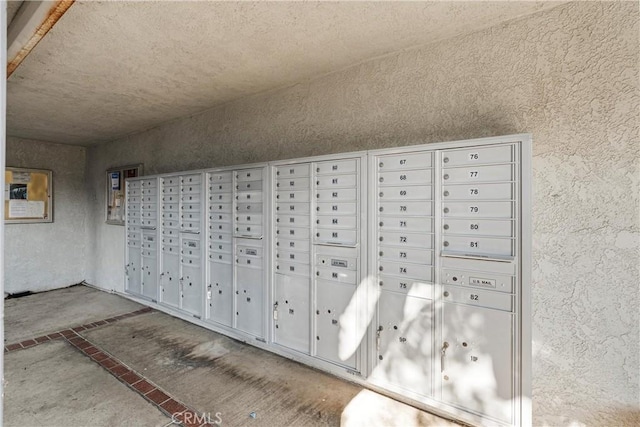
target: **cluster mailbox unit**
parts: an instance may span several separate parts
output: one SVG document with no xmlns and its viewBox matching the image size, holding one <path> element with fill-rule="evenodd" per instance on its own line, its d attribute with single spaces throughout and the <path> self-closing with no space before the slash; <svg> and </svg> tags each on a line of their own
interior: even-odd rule
<svg viewBox="0 0 640 427">
<path fill-rule="evenodd" d="M 508 136 L 376 150 L 136 178 L 127 180 L 126 292 L 155 307 L 230 336 L 358 382 L 411 403 L 472 424 L 531 425 L 530 236 L 531 139 L 529 135 Z"/>
</svg>

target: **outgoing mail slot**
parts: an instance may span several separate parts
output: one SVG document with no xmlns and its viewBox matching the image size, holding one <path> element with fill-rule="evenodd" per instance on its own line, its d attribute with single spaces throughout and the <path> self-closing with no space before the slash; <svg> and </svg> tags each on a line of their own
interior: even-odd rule
<svg viewBox="0 0 640 427">
<path fill-rule="evenodd" d="M 314 237 L 314 241 L 317 242 L 332 243 L 341 244 L 352 245 L 357 243 L 357 232 L 354 230 L 321 229 L 320 229 L 321 228 L 317 228 Z"/>
<path fill-rule="evenodd" d="M 227 193 L 232 193 L 233 189 L 232 183 L 230 182 L 226 182 L 222 183 L 210 183 L 209 187 L 210 193 L 214 194 Z"/>
<path fill-rule="evenodd" d="M 456 183 L 485 182 L 504 181 L 511 181 L 514 177 L 514 167 L 510 164 L 504 165 L 486 166 L 464 167 L 460 167 L 445 169 L 442 171 L 443 184 Z"/>
<path fill-rule="evenodd" d="M 140 203 L 141 199 L 142 198 L 137 195 L 129 194 L 129 196 L 127 199 L 127 203 Z"/>
<path fill-rule="evenodd" d="M 394 262 L 383 260 L 378 260 L 378 268 L 379 274 L 392 275 L 392 276 L 412 278 L 430 282 L 433 280 L 433 267 L 428 265 L 407 263 L 403 262 Z"/>
<path fill-rule="evenodd" d="M 482 218 L 512 218 L 514 215 L 512 202 L 477 202 L 469 201 L 467 202 L 445 202 L 443 205 L 443 209 L 444 217 L 462 217 L 471 218 L 475 217 Z"/>
<path fill-rule="evenodd" d="M 227 233 L 213 233 L 209 235 L 212 242 L 212 244 L 223 243 L 231 243 L 232 239 L 231 234 Z"/>
<path fill-rule="evenodd" d="M 350 159 L 346 160 L 342 160 L 330 161 L 319 162 L 315 164 L 317 174 L 334 174 L 349 173 L 353 173 L 357 171 L 357 163 L 356 159 Z"/>
<path fill-rule="evenodd" d="M 195 250 L 199 251 L 200 247 L 200 242 L 199 240 L 191 239 L 183 239 L 182 242 L 182 248 L 184 249 Z"/>
<path fill-rule="evenodd" d="M 210 204 L 221 203 L 231 203 L 232 201 L 232 194 L 230 193 L 211 193 L 208 200 Z"/>
<path fill-rule="evenodd" d="M 208 248 L 210 252 L 225 253 L 232 254 L 232 247 L 231 243 L 225 243 L 221 241 L 213 241 L 213 239 L 212 238 Z"/>
<path fill-rule="evenodd" d="M 433 232 L 433 220 L 429 217 L 415 217 L 396 216 L 392 217 L 385 217 L 379 218 L 378 226 L 380 230 L 385 231 L 389 230 L 396 231 L 408 231 L 429 233 Z"/>
<path fill-rule="evenodd" d="M 396 187 L 380 188 L 378 194 L 379 200 L 383 201 L 390 200 L 430 200 L 432 197 L 432 186 L 407 186 L 405 187 Z"/>
<path fill-rule="evenodd" d="M 183 203 L 200 203 L 201 199 L 201 197 L 199 193 L 182 193 L 180 198 Z"/>
<path fill-rule="evenodd" d="M 316 217 L 316 223 L 319 228 L 326 228 L 349 229 L 357 229 L 357 217 L 353 215 L 345 216 L 336 216 L 322 215 Z"/>
<path fill-rule="evenodd" d="M 255 181 L 262 181 L 262 169 L 248 169 L 246 170 L 242 170 L 236 171 L 236 178 L 238 182 Z"/>
<path fill-rule="evenodd" d="M 201 216 L 200 212 L 195 211 L 197 212 L 189 211 L 191 212 L 185 212 L 181 213 L 181 219 L 185 220 L 186 221 L 192 221 L 199 220 Z"/>
<path fill-rule="evenodd" d="M 399 292 L 422 298 L 433 299 L 434 292 L 432 282 L 431 280 L 418 279 L 396 276 L 378 275 L 378 284 L 381 290 Z"/>
<path fill-rule="evenodd" d="M 258 225 L 262 224 L 262 222 L 263 218 L 261 213 L 257 213 L 259 214 L 239 214 L 236 216 L 236 220 L 238 224 L 244 224 L 248 225 L 253 224 Z"/>
<path fill-rule="evenodd" d="M 338 267 L 319 267 L 315 267 L 317 279 L 333 281 L 348 284 L 357 284 L 357 271 Z"/>
<path fill-rule="evenodd" d="M 186 257 L 197 258 L 199 259 L 201 256 L 200 250 L 196 248 L 185 248 L 184 245 L 180 252 L 181 254 L 182 255 Z"/>
<path fill-rule="evenodd" d="M 432 181 L 432 169 L 424 169 L 422 170 L 410 170 L 406 171 L 402 170 L 389 172 L 382 172 L 378 174 L 378 182 L 379 186 L 400 185 L 412 185 L 421 184 L 419 185 L 430 184 Z"/>
<path fill-rule="evenodd" d="M 231 223 L 233 219 L 232 215 L 227 213 L 221 213 L 215 212 L 217 213 L 210 213 L 209 218 L 212 223 Z"/>
<path fill-rule="evenodd" d="M 510 145 L 498 146 L 466 149 L 450 150 L 443 152 L 442 162 L 444 167 L 460 165 L 485 164 L 496 163 L 508 163 L 515 160 L 515 153 L 514 146 Z"/>
<path fill-rule="evenodd" d="M 485 183 L 481 184 L 448 185 L 444 186 L 442 194 L 444 201 L 453 200 L 512 200 L 515 194 L 514 189 L 514 184 L 510 183 Z"/>
<path fill-rule="evenodd" d="M 282 250 L 278 249 L 276 252 L 276 260 L 280 260 L 288 262 L 292 262 L 304 264 L 310 264 L 309 253 L 302 252 Z M 285 272 L 281 272 L 284 274 Z"/>
<path fill-rule="evenodd" d="M 320 189 L 343 188 L 355 188 L 357 185 L 357 176 L 354 174 L 348 174 L 348 175 L 320 176 L 316 177 L 316 188 Z"/>
<path fill-rule="evenodd" d="M 433 265 L 433 250 L 420 249 L 408 247 L 396 247 L 384 245 L 378 245 L 378 257 L 381 259 L 400 262 L 406 262 L 419 263 L 427 265 Z"/>
<path fill-rule="evenodd" d="M 301 203 L 295 202 L 297 203 L 276 203 L 276 212 L 278 215 L 285 214 L 308 214 L 310 211 L 310 207 L 309 203 Z"/>
<path fill-rule="evenodd" d="M 174 220 L 168 219 L 170 220 L 163 220 L 162 222 L 162 226 L 165 228 L 178 228 L 179 226 L 179 224 L 177 220 L 178 219 Z"/>
<path fill-rule="evenodd" d="M 296 239 L 309 239 L 310 235 L 310 229 L 307 227 L 303 227 L 299 228 L 295 227 L 282 227 L 278 225 L 276 229 L 276 236 L 285 238 Z"/>
<path fill-rule="evenodd" d="M 144 249 L 143 247 L 142 253 L 142 257 L 145 258 L 157 258 L 157 253 L 156 249 Z"/>
<path fill-rule="evenodd" d="M 504 237 L 514 237 L 514 222 L 510 220 L 461 219 L 446 219 L 442 224 L 444 235 L 456 234 L 477 235 Z"/>
<path fill-rule="evenodd" d="M 443 236 L 443 251 L 474 255 L 499 256 L 514 256 L 514 243 L 512 239 L 504 238 L 494 238 L 467 236 L 463 237 L 453 236 Z"/>
<path fill-rule="evenodd" d="M 302 239 L 300 240 L 278 237 L 276 241 L 276 247 L 280 250 L 287 250 L 294 251 L 292 250 L 303 252 L 309 252 L 310 248 L 310 239 Z"/>
<path fill-rule="evenodd" d="M 378 209 L 379 215 L 395 215 L 428 216 L 432 215 L 432 201 L 410 201 L 408 202 L 382 202 L 378 204 Z"/>
<path fill-rule="evenodd" d="M 228 264 L 233 262 L 233 257 L 231 254 L 227 253 L 214 252 L 210 252 L 208 256 L 208 260 L 212 262 L 219 262 Z"/>
<path fill-rule="evenodd" d="M 308 277 L 310 274 L 310 266 L 307 264 L 285 261 L 287 260 L 278 259 L 276 262 L 276 273 L 287 274 L 299 275 Z"/>
<path fill-rule="evenodd" d="M 201 192 L 201 188 L 200 184 L 185 184 L 181 186 L 181 193 L 184 194 L 188 194 L 192 195 L 197 194 L 198 196 Z M 183 195 L 183 200 L 187 200 L 186 199 Z M 188 199 L 191 200 L 193 199 Z"/>
<path fill-rule="evenodd" d="M 276 175 L 279 179 L 287 177 L 309 177 L 309 163 L 302 163 L 304 164 L 284 165 L 276 167 Z"/>
<path fill-rule="evenodd" d="M 488 308 L 512 312 L 514 306 L 513 295 L 507 293 L 495 292 L 477 289 L 472 289 L 461 287 L 447 285 L 443 285 L 442 301 L 447 302 L 451 302 L 475 306 Z"/>
<path fill-rule="evenodd" d="M 393 232 L 381 232 L 378 233 L 378 240 L 380 244 L 403 247 L 413 247 L 427 249 L 433 248 L 433 235 L 428 233 L 415 233 Z"/>
<path fill-rule="evenodd" d="M 237 203 L 236 209 L 240 214 L 245 213 L 250 213 L 261 214 L 262 212 L 262 203 Z"/>
<path fill-rule="evenodd" d="M 177 236 L 178 234 L 178 233 L 177 229 L 167 228 L 163 228 L 162 231 L 162 235 L 165 236 Z"/>
<path fill-rule="evenodd" d="M 262 193 L 260 192 L 238 192 L 236 196 L 236 199 L 240 202 L 262 202 Z"/>
<path fill-rule="evenodd" d="M 128 196 L 133 197 L 139 197 L 141 194 L 141 190 L 138 188 L 131 188 L 126 190 L 128 191 L 127 192 Z"/>
<path fill-rule="evenodd" d="M 180 216 L 181 215 L 177 212 L 167 211 L 169 212 L 163 212 L 162 215 L 162 219 L 165 220 L 175 220 L 179 218 Z"/>
<path fill-rule="evenodd" d="M 304 227 L 308 227 L 310 224 L 310 220 L 308 215 L 289 215 L 285 213 L 279 213 L 276 218 L 276 222 L 278 226 Z"/>
<path fill-rule="evenodd" d="M 357 212 L 357 203 L 353 202 L 345 202 L 337 201 L 332 203 L 330 202 L 318 202 L 316 206 L 316 210 L 318 214 L 331 215 L 355 215 Z"/>
<path fill-rule="evenodd" d="M 341 189 L 319 190 L 316 191 L 316 197 L 319 202 L 344 201 L 353 201 L 357 200 L 357 190 L 354 188 L 350 188 L 348 189 Z"/>
<path fill-rule="evenodd" d="M 174 237 L 166 236 L 168 237 L 163 236 L 161 241 L 163 245 L 172 246 L 178 246 L 179 244 L 178 238 Z"/>
<path fill-rule="evenodd" d="M 232 182 L 232 174 L 229 170 L 229 172 L 213 172 L 209 173 L 209 182 L 212 183 L 228 183 Z"/>
<path fill-rule="evenodd" d="M 280 190 L 276 192 L 276 200 L 279 202 L 309 202 L 309 191 Z"/>
<path fill-rule="evenodd" d="M 336 256 L 335 255 L 321 254 L 316 254 L 316 266 L 329 267 L 336 269 L 341 268 L 352 270 L 357 270 L 357 258 L 348 257 L 340 256 L 340 254 Z"/>
<path fill-rule="evenodd" d="M 139 249 L 141 246 L 141 242 L 138 240 L 129 239 L 128 241 L 127 239 L 127 246 L 131 249 L 135 249 L 133 248 Z"/>
<path fill-rule="evenodd" d="M 210 222 L 209 228 L 210 232 L 214 233 L 216 232 L 231 233 L 233 228 L 231 224 L 229 223 L 216 223 L 212 222 L 211 224 Z"/>
<path fill-rule="evenodd" d="M 514 293 L 514 276 L 502 275 L 493 273 L 443 269 L 442 272 L 442 283 L 451 285 L 466 286 L 488 290 L 492 290 L 510 293 Z"/>
<path fill-rule="evenodd" d="M 261 269 L 262 267 L 262 258 L 258 257 L 237 256 L 236 261 L 237 265 L 240 266 Z"/>
<path fill-rule="evenodd" d="M 142 197 L 142 202 L 145 203 L 156 203 L 157 201 L 157 197 L 154 193 L 153 195 L 145 196 Z"/>
<path fill-rule="evenodd" d="M 209 209 L 212 212 L 221 212 L 223 213 L 228 212 L 232 212 L 232 204 L 230 203 L 214 203 L 210 204 Z"/>
<path fill-rule="evenodd" d="M 149 196 L 154 195 L 154 197 L 157 193 L 157 190 L 154 188 L 144 189 L 144 187 L 141 191 L 141 194 L 144 196 Z"/>
<path fill-rule="evenodd" d="M 413 169 L 418 169 L 427 168 L 432 166 L 432 152 L 411 152 L 407 153 L 394 155 L 387 155 L 378 157 L 377 165 L 379 171 Z"/>
<path fill-rule="evenodd" d="M 310 177 L 289 177 L 287 178 L 283 178 L 277 179 L 276 184 L 276 190 L 286 191 L 291 190 L 310 189 Z"/>
<path fill-rule="evenodd" d="M 236 224 L 235 235 L 242 236 L 262 236 L 262 226 L 258 225 L 248 224 Z"/>
<path fill-rule="evenodd" d="M 262 189 L 262 181 L 247 181 L 245 182 L 238 182 L 236 186 L 236 188 L 238 192 L 252 192 L 261 191 Z"/>
</svg>

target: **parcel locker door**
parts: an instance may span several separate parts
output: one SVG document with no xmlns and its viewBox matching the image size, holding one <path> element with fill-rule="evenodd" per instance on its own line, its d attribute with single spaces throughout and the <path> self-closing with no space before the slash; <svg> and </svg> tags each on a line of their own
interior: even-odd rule
<svg viewBox="0 0 640 427">
<path fill-rule="evenodd" d="M 514 378 L 511 372 L 514 372 L 513 347 L 514 321 L 512 313 L 458 304 L 444 303 L 442 311 L 442 339 L 440 343 L 441 379 L 442 400 L 488 416 L 509 424 L 513 423 Z"/>
<path fill-rule="evenodd" d="M 147 297 L 155 301 L 157 300 L 158 287 L 157 274 L 157 257 L 148 257 L 144 256 L 142 259 L 142 294 Z"/>
<path fill-rule="evenodd" d="M 187 267 L 183 262 L 182 265 L 182 301 L 181 308 L 185 311 L 197 316 L 201 316 L 203 301 L 202 272 L 198 259 L 198 266 L 194 263 Z"/>
<path fill-rule="evenodd" d="M 252 335 L 259 337 L 263 337 L 263 320 L 264 316 L 263 305 L 262 269 L 244 267 L 238 267 L 237 272 L 236 307 L 236 328 Z"/>
<path fill-rule="evenodd" d="M 315 320 L 316 341 L 316 356 L 328 361 L 356 369 L 356 353 L 345 353 L 345 348 L 357 348 L 356 342 L 358 338 L 353 324 L 357 315 L 353 312 L 345 313 L 354 295 L 356 287 L 352 285 L 347 285 L 326 281 L 316 280 L 316 288 L 317 300 Z"/>
<path fill-rule="evenodd" d="M 432 371 L 433 343 L 432 339 L 433 317 L 433 300 L 415 297 L 407 294 L 392 292 L 381 292 L 378 304 L 377 353 L 377 366 L 371 375 L 376 381 L 396 389 L 401 389 L 423 396 L 432 396 Z"/>
<path fill-rule="evenodd" d="M 179 309 L 180 299 L 180 272 L 179 255 L 177 251 L 178 246 L 167 246 L 163 249 L 162 258 L 161 285 L 160 300 L 162 303 Z M 172 252 L 168 252 L 170 248 Z"/>
<path fill-rule="evenodd" d="M 127 292 L 137 294 L 141 294 L 142 288 L 142 284 L 141 280 L 142 274 L 142 259 L 141 255 L 140 240 L 130 241 L 128 252 L 127 277 Z"/>
<path fill-rule="evenodd" d="M 216 262 L 209 262 L 209 274 L 210 276 L 207 293 L 209 306 L 207 318 L 211 320 L 227 326 L 232 326 L 233 318 L 233 265 L 231 264 Z"/>
<path fill-rule="evenodd" d="M 309 353 L 310 339 L 310 287 L 308 278 L 286 276 L 279 274 L 275 274 L 275 300 L 273 309 L 274 313 L 275 332 L 274 341 L 279 344 L 304 353 Z"/>
</svg>

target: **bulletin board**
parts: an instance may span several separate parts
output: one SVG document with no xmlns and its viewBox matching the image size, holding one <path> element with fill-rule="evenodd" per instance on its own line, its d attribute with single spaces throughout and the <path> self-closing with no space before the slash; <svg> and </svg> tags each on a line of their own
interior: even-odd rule
<svg viewBox="0 0 640 427">
<path fill-rule="evenodd" d="M 4 202 L 5 216 L 5 223 L 30 223 L 53 222 L 52 209 L 52 171 L 48 170 L 23 168 L 6 167 L 5 172 L 5 192 Z"/>
<path fill-rule="evenodd" d="M 140 176 L 142 172 L 142 164 L 138 164 L 108 169 L 106 179 L 107 183 L 106 194 L 106 223 L 114 225 L 124 225 L 125 221 L 125 183 L 128 178 L 132 178 Z"/>
</svg>

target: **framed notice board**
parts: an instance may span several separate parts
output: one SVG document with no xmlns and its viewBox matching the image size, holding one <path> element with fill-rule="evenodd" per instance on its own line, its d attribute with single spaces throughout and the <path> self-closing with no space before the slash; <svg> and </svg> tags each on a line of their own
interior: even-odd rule
<svg viewBox="0 0 640 427">
<path fill-rule="evenodd" d="M 4 199 L 5 207 L 5 223 L 30 223 L 53 222 L 52 211 L 52 171 L 48 170 L 23 168 L 6 167 L 5 172 L 5 194 Z"/>
<path fill-rule="evenodd" d="M 106 173 L 107 188 L 106 191 L 106 223 L 114 225 L 124 225 L 125 205 L 125 183 L 126 179 L 140 176 L 142 172 L 142 164 L 138 164 L 109 169 Z"/>
</svg>

